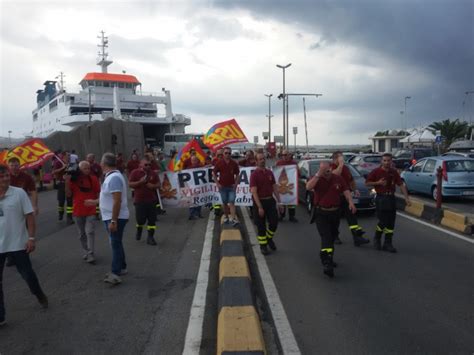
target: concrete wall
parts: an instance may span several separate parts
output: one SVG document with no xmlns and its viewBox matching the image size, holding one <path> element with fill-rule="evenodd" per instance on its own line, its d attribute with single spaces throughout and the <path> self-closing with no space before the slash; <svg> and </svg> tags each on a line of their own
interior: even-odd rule
<svg viewBox="0 0 474 355">
<path fill-rule="evenodd" d="M 103 121 L 94 121 L 90 127 L 86 125 L 78 127 L 69 132 L 57 132 L 44 139 L 45 144 L 52 150 L 66 150 L 70 151 L 74 149 L 81 159 L 85 158 L 86 154 L 93 153 L 96 155 L 96 160 L 100 159 L 101 155 L 106 152 L 122 153 L 127 160 L 135 148 L 142 154 L 145 144 L 142 125 L 137 123 L 115 120 L 110 118 Z M 117 144 L 113 146 L 112 141 L 113 134 L 117 137 Z"/>
</svg>

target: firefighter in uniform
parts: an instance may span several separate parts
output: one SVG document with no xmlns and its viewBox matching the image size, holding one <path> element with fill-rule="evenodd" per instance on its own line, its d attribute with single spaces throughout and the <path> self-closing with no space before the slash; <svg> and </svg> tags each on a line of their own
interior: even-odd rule
<svg viewBox="0 0 474 355">
<path fill-rule="evenodd" d="M 393 253 L 398 252 L 393 246 L 392 242 L 396 217 L 396 203 L 395 194 L 396 186 L 399 186 L 405 198 L 406 205 L 411 205 L 407 189 L 400 176 L 397 170 L 392 167 L 392 155 L 386 152 L 382 157 L 382 162 L 381 167 L 373 170 L 368 176 L 365 183 L 369 187 L 374 187 L 376 191 L 376 210 L 378 222 L 376 228 L 374 240 L 374 248 L 377 250 L 383 250 Z M 385 234 L 385 239 L 382 247 L 381 240 L 382 234 Z"/>
<path fill-rule="evenodd" d="M 64 176 L 68 167 L 69 163 L 69 156 L 67 152 L 64 152 L 61 157 L 61 160 L 55 160 L 53 167 L 52 173 L 55 177 L 57 184 L 57 190 L 58 212 L 58 219 L 59 221 L 63 220 L 64 212 L 64 205 L 66 201 L 66 206 L 67 224 L 74 224 L 72 217 L 73 209 L 73 202 L 71 197 L 67 198 L 66 197 Z"/>
<path fill-rule="evenodd" d="M 339 233 L 339 225 L 341 213 L 341 194 L 343 194 L 347 202 L 351 213 L 356 214 L 356 208 L 353 203 L 349 187 L 341 176 L 332 173 L 329 161 L 322 161 L 318 173 L 309 180 L 306 185 L 307 190 L 314 190 L 314 205 L 315 207 L 312 222 L 315 221 L 321 240 L 321 245 L 320 256 L 323 267 L 323 273 L 330 277 L 334 277 L 334 267 L 337 266 L 333 261 L 334 251 L 334 241 Z"/>
<path fill-rule="evenodd" d="M 216 154 L 212 161 L 212 166 L 215 166 L 220 159 L 223 159 L 223 151 L 222 149 L 218 149 L 216 152 Z M 222 205 L 218 204 L 212 204 L 212 208 L 211 209 L 213 210 L 216 217 L 220 217 L 222 214 Z"/>
<path fill-rule="evenodd" d="M 341 195 L 341 211 L 343 216 L 345 217 L 353 238 L 354 245 L 358 247 L 360 245 L 369 243 L 370 241 L 362 236 L 366 233 L 359 224 L 356 215 L 351 213 L 345 197 Z M 332 171 L 333 174 L 341 176 L 349 187 L 355 198 L 360 197 L 360 192 L 356 189 L 356 185 L 353 177 L 348 167 L 344 163 L 342 152 L 338 151 L 333 153 L 332 157 L 333 161 L 331 165 Z M 335 244 L 342 244 L 342 243 L 338 236 L 335 240 Z"/>
<path fill-rule="evenodd" d="M 278 212 L 275 200 L 273 196 L 275 196 L 278 203 L 281 201 L 273 172 L 265 167 L 265 157 L 263 153 L 257 153 L 256 157 L 257 169 L 253 171 L 250 177 L 250 187 L 254 204 L 253 212 L 255 222 L 257 226 L 258 232 L 257 238 L 263 255 L 269 254 L 268 245 L 274 252 L 277 248 L 273 240 L 278 224 Z"/>
<path fill-rule="evenodd" d="M 147 223 L 147 229 L 148 235 L 147 240 L 147 244 L 152 245 L 157 245 L 154 236 L 156 228 L 156 222 L 157 218 L 156 209 L 157 195 L 156 191 L 159 187 L 160 183 L 158 175 L 155 171 L 151 169 L 151 163 L 148 159 L 143 159 L 140 164 L 140 168 L 133 171 L 129 177 L 129 186 L 134 189 L 134 201 L 136 216 L 136 240 L 140 240 L 145 223 Z"/>
<path fill-rule="evenodd" d="M 293 160 L 293 155 L 286 150 L 283 150 L 282 155 L 281 153 L 282 158 L 281 159 L 277 161 L 276 166 L 297 165 L 297 162 Z M 296 206 L 294 205 L 289 205 L 288 207 L 289 221 L 295 223 L 299 221 L 295 218 L 296 210 Z M 286 209 L 283 207 L 280 211 L 280 215 L 278 219 L 283 220 L 285 216 Z"/>
</svg>

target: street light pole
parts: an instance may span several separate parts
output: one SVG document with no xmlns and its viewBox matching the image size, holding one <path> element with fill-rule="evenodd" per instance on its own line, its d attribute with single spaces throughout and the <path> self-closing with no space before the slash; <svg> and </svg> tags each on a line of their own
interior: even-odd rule
<svg viewBox="0 0 474 355">
<path fill-rule="evenodd" d="M 286 98 L 285 83 L 285 70 L 292 65 L 290 63 L 286 65 L 281 65 L 277 64 L 276 66 L 279 68 L 283 70 L 283 108 L 282 106 L 283 112 L 283 127 L 284 147 L 287 147 L 287 138 L 288 134 L 287 129 L 287 125 L 286 110 L 287 106 L 285 103 Z"/>
<path fill-rule="evenodd" d="M 11 148 L 11 135 L 12 131 L 10 129 L 8 132 L 9 138 L 8 136 L 9 140 L 9 148 Z"/>
<path fill-rule="evenodd" d="M 269 132 L 268 134 L 269 138 L 268 143 L 272 142 L 271 141 L 271 117 L 273 117 L 271 114 L 271 96 L 272 98 L 273 94 L 268 94 L 270 95 L 264 94 L 264 96 L 268 97 L 268 132 Z"/>
<path fill-rule="evenodd" d="M 411 96 L 406 96 L 404 100 L 405 104 L 405 108 L 404 112 L 405 118 L 405 131 L 407 130 L 408 122 L 407 112 L 406 107 L 408 98 L 409 99 L 411 99 Z"/>
<path fill-rule="evenodd" d="M 401 127 L 400 125 L 401 130 L 404 130 L 404 111 L 400 111 L 401 119 Z"/>
</svg>

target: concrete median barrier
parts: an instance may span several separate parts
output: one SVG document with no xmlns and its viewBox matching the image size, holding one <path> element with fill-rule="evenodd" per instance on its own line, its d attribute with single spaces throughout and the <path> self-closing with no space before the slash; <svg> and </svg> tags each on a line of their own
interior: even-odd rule
<svg viewBox="0 0 474 355">
<path fill-rule="evenodd" d="M 473 234 L 474 221 L 464 214 L 452 211 L 446 208 L 442 208 L 438 209 L 434 204 L 421 201 L 414 198 L 410 198 L 411 202 L 411 206 L 407 206 L 402 195 L 396 195 L 397 203 L 397 209 L 411 215 L 430 222 L 437 225 L 441 225 L 465 234 L 469 235 Z"/>
<path fill-rule="evenodd" d="M 217 349 L 217 354 L 266 354 L 265 346 L 260 318 L 256 309 L 252 289 L 252 281 L 247 260 L 244 254 L 243 241 L 240 230 L 223 224 L 221 219 L 220 250 L 218 304 Z"/>
<path fill-rule="evenodd" d="M 460 232 L 470 234 L 472 231 L 472 226 L 468 223 L 468 219 L 465 215 L 447 210 L 445 210 L 441 222 L 442 225 Z"/>
</svg>

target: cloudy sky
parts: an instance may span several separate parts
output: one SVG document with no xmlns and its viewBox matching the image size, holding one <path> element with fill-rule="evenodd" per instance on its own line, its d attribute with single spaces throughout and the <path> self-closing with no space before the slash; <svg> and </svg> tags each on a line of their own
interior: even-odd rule
<svg viewBox="0 0 474 355">
<path fill-rule="evenodd" d="M 310 144 L 367 144 L 369 136 L 376 131 L 401 127 L 405 96 L 411 96 L 407 103 L 407 126 L 413 127 L 448 118 L 469 118 L 474 116 L 474 93 L 463 103 L 466 91 L 474 89 L 474 2 L 470 0 L 301 0 L 197 1 L 110 1 L 44 1 L 0 0 L 0 68 L 1 72 L 0 101 L 0 135 L 20 136 L 31 130 L 31 112 L 35 106 L 35 92 L 45 80 L 54 79 L 61 70 L 66 74 L 66 90 L 77 93 L 79 80 L 88 72 L 101 70 L 96 66 L 97 34 L 103 29 L 109 37 L 112 63 L 108 71 L 134 73 L 142 83 L 144 91 L 159 92 L 163 86 L 171 90 L 174 112 L 186 114 L 193 119 L 188 131 L 203 132 L 215 122 L 235 116 L 249 139 L 268 130 L 268 101 L 264 94 L 272 93 L 273 134 L 282 134 L 282 102 L 275 97 L 282 91 L 282 71 L 274 65 L 292 63 L 286 74 L 287 93 L 323 93 L 322 98 L 306 98 Z M 304 144 L 302 97 L 291 97 L 289 103 L 290 125 L 299 127 L 297 143 Z"/>
</svg>

